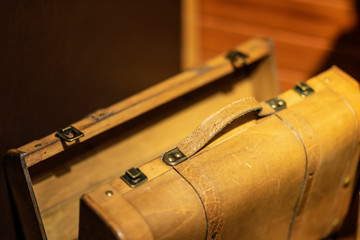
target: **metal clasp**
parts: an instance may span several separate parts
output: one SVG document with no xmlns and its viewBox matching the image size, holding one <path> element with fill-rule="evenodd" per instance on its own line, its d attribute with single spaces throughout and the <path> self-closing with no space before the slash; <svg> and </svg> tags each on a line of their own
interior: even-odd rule
<svg viewBox="0 0 360 240">
<path fill-rule="evenodd" d="M 61 129 L 58 130 L 55 136 L 58 137 L 63 140 L 67 142 L 72 142 L 84 136 L 84 134 L 79 130 L 72 126 L 71 126 Z"/>
<path fill-rule="evenodd" d="M 244 53 L 234 50 L 232 51 L 230 51 L 226 56 L 226 58 L 230 60 L 232 64 L 235 69 L 240 68 L 245 65 L 246 61 L 246 58 L 250 57 Z"/>
<path fill-rule="evenodd" d="M 300 82 L 302 83 L 298 83 L 294 89 L 295 91 L 303 97 L 305 97 L 314 93 L 313 87 L 312 89 L 308 84 L 304 83 L 306 82 Z"/>
<path fill-rule="evenodd" d="M 148 178 L 147 177 L 139 168 L 130 168 L 130 169 L 126 171 L 125 175 L 121 176 L 121 179 L 131 187 L 133 188 L 147 181 Z"/>
<path fill-rule="evenodd" d="M 270 107 L 276 111 L 279 111 L 286 108 L 287 106 L 285 101 L 279 98 L 274 98 L 272 99 L 271 99 L 265 102 L 270 106 Z"/>
<path fill-rule="evenodd" d="M 178 147 L 175 148 L 165 153 L 163 157 L 163 160 L 167 165 L 174 166 L 178 164 L 187 159 L 187 157 L 180 151 Z"/>
</svg>

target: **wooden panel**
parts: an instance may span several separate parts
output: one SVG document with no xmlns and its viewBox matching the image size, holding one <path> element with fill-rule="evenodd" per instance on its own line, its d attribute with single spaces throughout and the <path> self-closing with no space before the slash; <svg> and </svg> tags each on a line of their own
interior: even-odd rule
<svg viewBox="0 0 360 240">
<path fill-rule="evenodd" d="M 81 118 L 95 109 L 109 105 L 177 73 L 180 69 L 180 1 L 159 0 L 146 2 L 109 0 L 105 1 L 27 1 L 21 0 L 17 1 L 5 0 L 0 2 L 0 100 L 3 112 L 0 116 L 0 154 L 3 155 L 7 149 L 16 147 L 43 136 Z M 0 175 L 0 239 L 13 239 L 20 231 L 13 228 L 10 205 L 6 192 L 6 184 L 1 163 Z"/>
<path fill-rule="evenodd" d="M 354 20 L 353 10 L 349 7 L 337 7 L 326 5 L 321 5 L 310 2 L 303 2 L 291 0 L 269 1 L 259 0 L 255 1 L 245 0 L 239 0 L 235 1 L 227 0 L 223 1 L 215 0 L 202 1 L 201 7 L 202 15 L 213 15 L 236 20 L 241 20 L 258 24 L 272 28 L 276 28 L 311 35 L 326 37 L 332 36 L 347 27 L 351 27 Z"/>
<path fill-rule="evenodd" d="M 284 91 L 299 81 L 303 81 L 333 64 L 337 64 L 358 79 L 360 72 L 357 67 L 360 63 L 360 56 L 359 51 L 360 41 L 356 40 L 360 36 L 357 23 L 357 12 L 354 0 L 332 0 L 328 1 L 290 0 L 269 1 L 265 0 L 201 0 L 199 5 L 200 17 L 199 23 L 201 40 L 200 44 L 201 58 L 206 59 L 215 55 L 239 42 L 252 37 L 265 37 L 273 39 L 275 43 L 275 50 L 279 71 L 281 90 Z M 348 33 L 344 42 L 344 33 Z"/>
</svg>

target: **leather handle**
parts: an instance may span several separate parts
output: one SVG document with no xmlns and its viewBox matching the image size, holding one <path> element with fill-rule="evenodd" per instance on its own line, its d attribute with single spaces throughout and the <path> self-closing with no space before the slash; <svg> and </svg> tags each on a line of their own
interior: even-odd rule
<svg viewBox="0 0 360 240">
<path fill-rule="evenodd" d="M 196 153 L 203 147 L 212 139 L 226 126 L 235 120 L 251 112 L 258 112 L 257 117 L 262 117 L 274 113 L 274 110 L 268 105 L 264 103 L 260 103 L 253 97 L 247 97 L 236 101 L 228 105 L 216 112 L 211 115 L 207 118 L 192 132 L 182 141 L 178 144 L 177 148 L 174 149 L 164 154 L 163 158 L 164 162 L 170 165 L 175 165 L 188 158 L 192 156 Z"/>
</svg>

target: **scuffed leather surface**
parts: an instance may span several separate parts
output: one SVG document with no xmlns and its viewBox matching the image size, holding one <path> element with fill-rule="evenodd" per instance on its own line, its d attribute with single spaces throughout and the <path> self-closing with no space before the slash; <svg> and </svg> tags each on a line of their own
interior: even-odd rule
<svg viewBox="0 0 360 240">
<path fill-rule="evenodd" d="M 192 185 L 197 192 L 202 201 L 206 213 L 207 221 L 207 239 L 213 239 L 217 240 L 221 238 L 220 237 L 219 233 L 222 227 L 223 217 L 223 211 L 221 205 L 220 200 L 217 195 L 217 192 L 211 178 L 206 175 L 206 173 L 202 172 L 202 167 L 195 162 L 197 161 L 188 161 L 184 167 L 179 167 L 178 170 L 182 173 L 180 174 L 188 180 Z"/>
<path fill-rule="evenodd" d="M 246 97 L 232 103 L 228 105 L 216 112 L 211 115 L 207 118 L 177 146 L 183 154 L 184 154 L 188 157 L 190 157 L 196 153 L 218 133 L 226 126 L 236 119 L 242 117 L 248 113 L 257 111 L 259 116 L 265 116 L 270 114 L 274 112 L 267 104 L 257 102 L 254 97 Z"/>
</svg>

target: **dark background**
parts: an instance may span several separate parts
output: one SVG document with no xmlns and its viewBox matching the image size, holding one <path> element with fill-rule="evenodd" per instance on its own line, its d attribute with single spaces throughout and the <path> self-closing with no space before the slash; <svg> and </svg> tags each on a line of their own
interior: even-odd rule
<svg viewBox="0 0 360 240">
<path fill-rule="evenodd" d="M 0 101 L 1 105 L 0 122 L 0 154 L 11 148 L 16 148 L 29 142 L 43 137 L 78 120 L 99 108 L 105 107 L 177 73 L 180 67 L 180 1 L 157 0 L 153 1 L 122 1 L 118 0 L 94 1 L 54 1 L 1 0 L 0 5 Z M 15 236 L 10 211 L 3 171 L 1 167 L 0 176 L 0 239 L 10 239 Z"/>
</svg>

